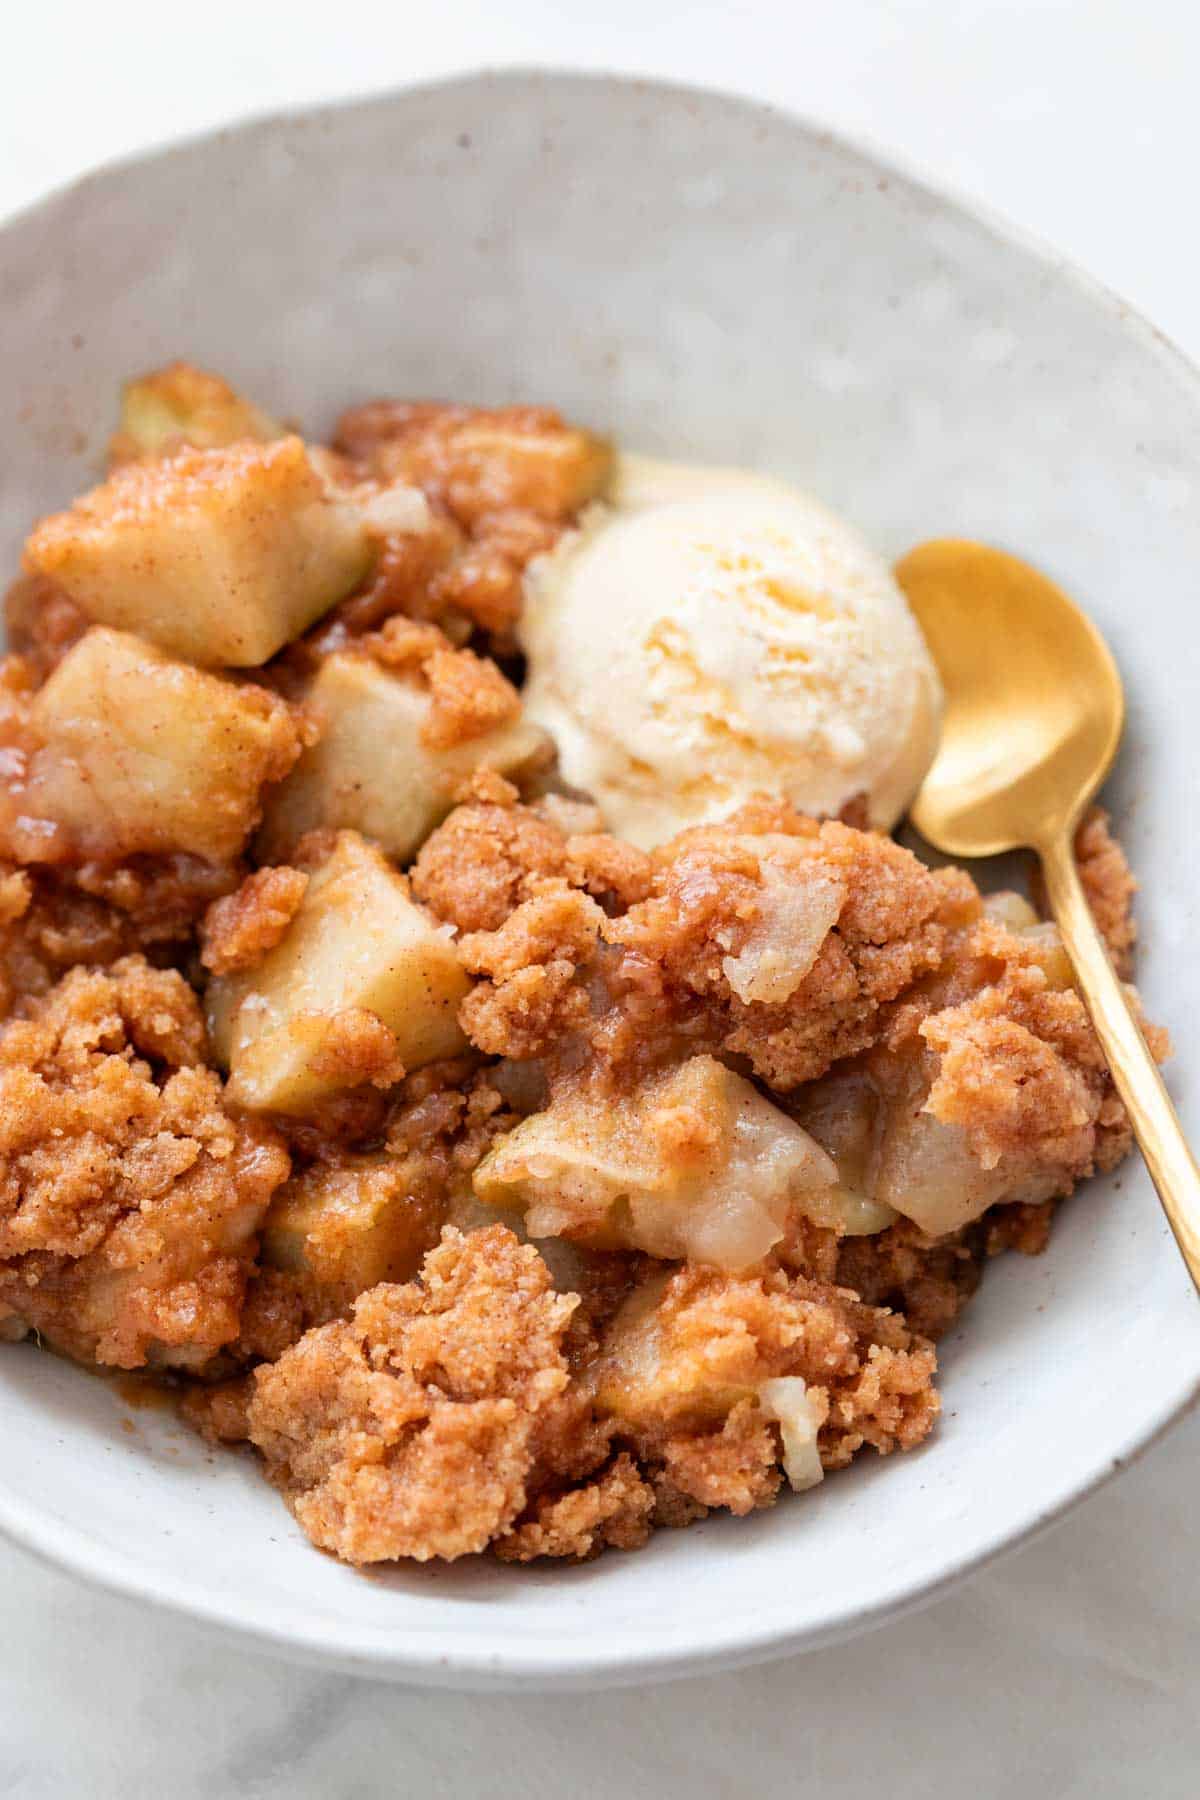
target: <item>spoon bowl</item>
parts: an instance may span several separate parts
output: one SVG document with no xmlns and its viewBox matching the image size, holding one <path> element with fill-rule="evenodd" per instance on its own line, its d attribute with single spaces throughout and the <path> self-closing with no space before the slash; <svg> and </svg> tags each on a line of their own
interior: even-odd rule
<svg viewBox="0 0 1200 1800">
<path fill-rule="evenodd" d="M 1108 773 L 1120 742 L 1124 719 L 1123 684 L 1110 650 L 1088 618 L 1051 580 L 1016 557 L 969 540 L 943 539 L 920 545 L 899 563 L 896 571 L 941 673 L 947 699 L 941 747 L 911 815 L 920 832 L 947 855 L 980 857 L 1047 842 L 1069 831 Z"/>
</svg>

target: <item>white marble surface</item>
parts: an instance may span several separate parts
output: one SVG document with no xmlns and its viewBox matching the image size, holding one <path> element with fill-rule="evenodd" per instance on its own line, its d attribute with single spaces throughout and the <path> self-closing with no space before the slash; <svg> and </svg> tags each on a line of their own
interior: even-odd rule
<svg viewBox="0 0 1200 1800">
<path fill-rule="evenodd" d="M 749 1673 L 595 1698 L 514 1700 L 415 1694 L 292 1669 L 79 1586 L 0 1546 L 0 1797 L 76 1796 L 366 1796 L 406 1789 L 424 1796 L 691 1794 L 739 1796 L 760 1788 L 849 1800 L 884 1785 L 893 1800 L 964 1786 L 984 1800 L 1045 1793 L 1059 1800 L 1194 1796 L 1200 1767 L 1200 1562 L 1193 1525 L 1200 1468 L 1200 1418 L 1194 1417 L 1062 1526 L 924 1613 L 843 1648 Z M 301 0 L 213 0 L 197 11 L 114 0 L 103 8 L 47 0 L 6 17 L 6 55 L 0 63 L 0 212 L 13 208 L 102 158 L 237 114 L 491 62 L 568 62 L 667 74 L 756 92 L 828 120 L 989 203 L 1069 251 L 1200 355 L 1200 260 L 1195 256 L 1192 190 L 1200 147 L 1195 87 L 1200 20 L 1190 0 L 768 0 L 747 6 L 611 0 L 509 0 L 503 8 L 461 0 L 359 7 L 333 42 L 328 7 Z"/>
</svg>

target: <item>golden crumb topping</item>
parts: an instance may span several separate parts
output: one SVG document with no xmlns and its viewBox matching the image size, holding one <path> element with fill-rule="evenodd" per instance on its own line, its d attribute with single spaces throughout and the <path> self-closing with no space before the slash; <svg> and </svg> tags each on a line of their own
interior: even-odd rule
<svg viewBox="0 0 1200 1800">
<path fill-rule="evenodd" d="M 236 1337 L 242 1298 L 265 1206 L 288 1170 L 287 1154 L 271 1129 L 237 1121 L 223 1107 L 220 1079 L 204 1065 L 206 1037 L 196 1000 L 180 977 L 130 956 L 107 972 L 76 970 L 0 1034 L 0 1303 L 70 1354 L 127 1368 L 151 1361 L 196 1366 Z"/>
<path fill-rule="evenodd" d="M 543 1260 L 499 1226 L 465 1236 L 450 1228 L 424 1262 L 420 1284 L 376 1287 L 357 1301 L 351 1320 L 316 1328 L 257 1375 L 248 1410 L 249 1433 L 301 1525 L 316 1544 L 358 1564 L 406 1556 L 422 1561 L 477 1552 L 509 1527 L 524 1506 L 537 1414 L 568 1382 L 560 1343 L 576 1301 L 554 1293 Z"/>
<path fill-rule="evenodd" d="M 877 1033 L 880 1007 L 938 964 L 945 944 L 947 918 L 957 901 L 959 879 L 933 874 L 892 840 L 830 821 L 818 827 L 793 815 L 784 830 L 750 831 L 736 816 L 726 824 L 684 833 L 657 853 L 652 895 L 607 927 L 606 936 L 655 978 L 664 1008 L 699 1015 L 712 1046 L 748 1058 L 757 1076 L 785 1092 L 822 1074 L 833 1062 L 866 1047 Z"/>
<path fill-rule="evenodd" d="M 503 1561 L 525 1562 L 544 1557 L 584 1560 L 606 1548 L 635 1549 L 644 1544 L 650 1535 L 655 1504 L 654 1489 L 643 1479 L 630 1455 L 621 1452 L 599 1477 L 561 1493 L 549 1492 L 534 1500 L 529 1516 L 493 1544 L 497 1555 Z"/>
<path fill-rule="evenodd" d="M 1121 846 L 1112 835 L 1108 814 L 1100 807 L 1092 807 L 1084 818 L 1076 835 L 1075 850 L 1084 890 L 1097 924 L 1108 945 L 1118 972 L 1126 981 L 1131 977 L 1137 931 L 1131 907 L 1138 885 Z"/>
<path fill-rule="evenodd" d="M 212 903 L 200 924 L 201 960 L 216 975 L 252 967 L 281 941 L 304 898 L 309 880 L 307 872 L 288 866 L 262 868 L 246 879 L 236 892 Z"/>
</svg>

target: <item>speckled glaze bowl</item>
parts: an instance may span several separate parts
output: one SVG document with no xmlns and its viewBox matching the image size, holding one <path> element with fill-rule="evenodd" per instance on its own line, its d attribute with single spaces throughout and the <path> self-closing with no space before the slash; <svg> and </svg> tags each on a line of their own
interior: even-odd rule
<svg viewBox="0 0 1200 1800">
<path fill-rule="evenodd" d="M 739 100 L 623 79 L 506 72 L 252 124 L 98 173 L 0 231 L 4 320 L 0 542 L 10 568 L 29 523 L 94 478 L 121 376 L 181 355 L 221 370 L 266 406 L 321 432 L 344 404 L 383 393 L 549 402 L 645 451 L 771 470 L 804 483 L 895 554 L 922 537 L 960 532 L 1013 547 L 1044 566 L 1089 608 L 1110 639 L 1129 683 L 1130 729 L 1110 798 L 1144 884 L 1142 982 L 1151 1012 L 1174 1028 L 1185 1119 L 1200 1124 L 1185 1090 L 1199 1065 L 1200 961 L 1194 954 L 1198 830 L 1192 800 L 1200 705 L 1193 613 L 1200 560 L 1200 380 L 1144 322 L 1053 258 L 805 124 Z M 211 1454 L 166 1413 L 128 1412 L 116 1387 L 29 1347 L 0 1349 L 0 1527 L 73 1571 L 300 1658 L 409 1682 L 522 1690 L 635 1682 L 817 1646 L 896 1615 L 1035 1530 L 1120 1467 L 1186 1406 L 1200 1388 L 1200 1313 L 1143 1171 L 1135 1163 L 1067 1205 L 1043 1259 L 1002 1258 L 943 1353 L 944 1422 L 925 1449 L 886 1462 L 873 1458 L 750 1521 L 716 1520 L 584 1567 L 519 1569 L 478 1562 L 359 1575 L 312 1551 L 248 1458 Z"/>
</svg>

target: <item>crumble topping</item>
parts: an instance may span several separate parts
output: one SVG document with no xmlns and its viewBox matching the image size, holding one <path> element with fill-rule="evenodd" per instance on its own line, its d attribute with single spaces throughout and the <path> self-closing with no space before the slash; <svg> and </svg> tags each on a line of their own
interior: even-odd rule
<svg viewBox="0 0 1200 1800">
<path fill-rule="evenodd" d="M 247 1409 L 248 1437 L 263 1453 L 269 1474 L 314 1542 L 357 1564 L 406 1556 L 422 1561 L 477 1552 L 510 1526 L 524 1505 L 537 1415 L 568 1383 L 560 1342 L 576 1300 L 554 1293 L 542 1258 L 497 1225 L 465 1236 L 450 1227 L 424 1263 L 420 1285 L 378 1285 L 356 1301 L 350 1319 L 314 1329 L 256 1376 Z"/>
<path fill-rule="evenodd" d="M 258 1223 L 289 1166 L 285 1148 L 269 1126 L 233 1119 L 224 1107 L 220 1079 L 204 1063 L 206 1041 L 198 1004 L 180 976 L 129 956 L 104 973 L 79 968 L 0 1032 L 0 1306 L 73 1355 L 130 1369 L 148 1362 L 195 1367 L 237 1336 L 241 1303 L 254 1256 Z"/>
<path fill-rule="evenodd" d="M 213 1442 L 250 1444 L 313 1543 L 355 1564 L 491 1552 L 506 1562 L 588 1558 L 722 1509 L 745 1515 L 873 1450 L 913 1450 L 937 1422 L 936 1343 L 961 1315 L 993 1254 L 1044 1249 L 1058 1201 L 1129 1151 L 1130 1131 L 1056 933 L 1020 895 L 981 896 L 963 871 L 931 869 L 868 823 L 868 795 L 819 820 L 767 793 L 649 850 L 614 836 L 593 800 L 565 786 L 544 731 L 523 716 L 518 635 L 527 567 L 567 538 L 610 480 L 610 450 L 551 410 L 378 401 L 343 415 L 330 448 L 306 445 L 218 378 L 177 364 L 127 388 L 109 483 L 37 529 L 5 604 L 11 648 L 0 675 L 0 1340 L 35 1334 L 80 1362 L 169 1371 L 188 1420 Z M 1103 811 L 1091 811 L 1075 841 L 1083 886 L 1119 973 L 1132 974 L 1135 881 Z"/>
<path fill-rule="evenodd" d="M 236 892 L 214 902 L 205 914 L 200 926 L 201 960 L 213 974 L 223 974 L 252 967 L 281 941 L 299 909 L 308 886 L 309 873 L 296 867 L 266 867 L 249 876 Z"/>
</svg>

